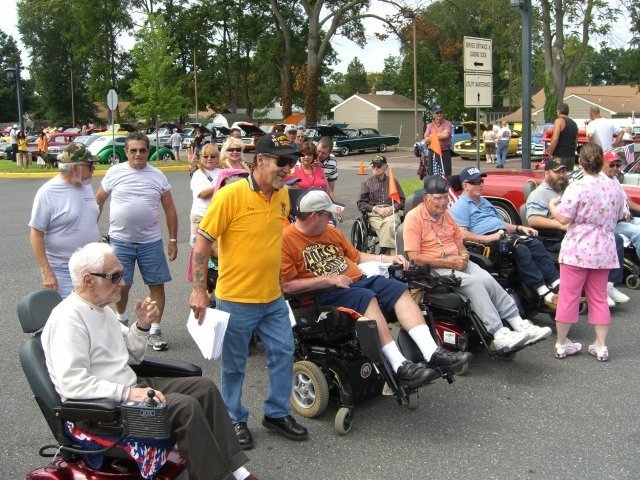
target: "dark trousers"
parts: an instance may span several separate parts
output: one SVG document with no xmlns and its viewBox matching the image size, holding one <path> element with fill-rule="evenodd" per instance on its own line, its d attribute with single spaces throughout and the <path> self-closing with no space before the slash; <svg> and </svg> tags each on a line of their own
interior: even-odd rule
<svg viewBox="0 0 640 480">
<path fill-rule="evenodd" d="M 537 238 L 529 238 L 525 241 L 517 244 L 515 250 L 515 263 L 524 283 L 533 289 L 546 285 L 549 285 L 559 278 L 559 273 L 543 244 Z"/>
<path fill-rule="evenodd" d="M 17 161 L 18 147 L 17 143 L 13 144 L 12 143 L 12 148 L 11 152 L 12 158 L 10 159 L 14 162 L 16 162 Z"/>
<path fill-rule="evenodd" d="M 233 478 L 232 472 L 246 463 L 248 459 L 241 449 L 218 388 L 210 379 L 201 377 L 186 377 L 184 378 L 139 378 L 137 386 L 153 388 L 163 393 L 167 401 L 169 416 L 172 428 L 177 437 L 177 445 L 186 462 L 190 480 L 227 480 Z"/>
<path fill-rule="evenodd" d="M 450 177 L 452 173 L 451 154 L 451 150 L 443 150 L 441 159 L 431 150 L 429 149 L 427 159 L 427 165 L 428 175 L 434 175 L 434 162 L 441 160 L 443 169 L 445 177 Z"/>
</svg>

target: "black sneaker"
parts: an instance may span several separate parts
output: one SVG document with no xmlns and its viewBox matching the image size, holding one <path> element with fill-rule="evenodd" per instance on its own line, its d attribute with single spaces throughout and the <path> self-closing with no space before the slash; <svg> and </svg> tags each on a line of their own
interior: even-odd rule
<svg viewBox="0 0 640 480">
<path fill-rule="evenodd" d="M 405 360 L 398 369 L 397 374 L 399 382 L 411 388 L 417 388 L 430 382 L 440 376 L 438 372 L 431 368 L 427 368 L 421 365 L 416 364 L 410 361 Z"/>
<path fill-rule="evenodd" d="M 428 368 L 439 369 L 444 373 L 448 373 L 457 370 L 472 359 L 473 355 L 469 352 L 450 352 L 442 347 L 438 347 L 428 362 L 426 360 L 424 363 Z"/>
<path fill-rule="evenodd" d="M 242 449 L 246 450 L 250 449 L 254 447 L 254 443 L 253 438 L 249 429 L 246 422 L 237 422 L 233 424 L 236 435 L 239 443 Z"/>
</svg>

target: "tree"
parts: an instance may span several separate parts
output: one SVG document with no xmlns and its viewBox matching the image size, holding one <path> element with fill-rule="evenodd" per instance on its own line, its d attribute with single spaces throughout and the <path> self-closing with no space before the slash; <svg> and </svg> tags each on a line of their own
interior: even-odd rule
<svg viewBox="0 0 640 480">
<path fill-rule="evenodd" d="M 135 114 L 157 124 L 159 118 L 167 120 L 175 120 L 187 112 L 188 99 L 182 96 L 174 63 L 177 58 L 170 54 L 170 40 L 168 36 L 161 16 L 154 14 L 149 14 L 146 24 L 139 33 L 139 39 L 132 51 L 132 55 L 137 75 L 130 86 L 133 97 L 133 104 L 128 108 Z"/>
<path fill-rule="evenodd" d="M 605 34 L 609 32 L 611 23 L 617 11 L 604 0 L 540 0 L 544 49 L 545 70 L 550 77 L 546 103 L 550 103 L 554 107 L 563 101 L 565 89 L 574 72 L 582 60 L 583 56 L 587 50 L 591 34 Z M 568 55 L 565 40 L 573 35 L 578 39 L 579 45 L 573 55 Z"/>
<path fill-rule="evenodd" d="M 354 57 L 352 61 L 348 65 L 346 74 L 344 78 L 345 83 L 344 88 L 344 94 L 346 98 L 356 93 L 368 93 L 369 89 L 367 82 L 367 73 L 364 66 L 360 61 L 358 57 Z"/>
</svg>

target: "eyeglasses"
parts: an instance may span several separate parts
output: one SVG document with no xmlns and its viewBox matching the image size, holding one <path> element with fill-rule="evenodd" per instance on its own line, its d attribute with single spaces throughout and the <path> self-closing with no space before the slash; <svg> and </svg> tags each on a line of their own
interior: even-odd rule
<svg viewBox="0 0 640 480">
<path fill-rule="evenodd" d="M 305 138 L 304 135 L 299 135 L 295 137 L 299 139 L 303 139 Z"/>
<path fill-rule="evenodd" d="M 123 277 L 124 273 L 123 271 L 119 271 L 111 274 L 90 272 L 90 275 L 110 280 L 113 284 L 117 284 Z"/>
<path fill-rule="evenodd" d="M 146 148 L 127 148 L 127 151 L 134 155 L 138 153 L 143 154 L 147 153 L 148 149 Z"/>
<path fill-rule="evenodd" d="M 372 164 L 372 168 L 374 169 L 378 168 L 382 168 L 386 165 L 384 164 Z"/>
<path fill-rule="evenodd" d="M 218 157 L 218 155 L 202 155 L 202 158 L 205 159 L 217 159 Z"/>
<path fill-rule="evenodd" d="M 277 167 L 282 168 L 286 166 L 293 167 L 296 165 L 297 161 L 295 158 L 291 157 L 283 156 L 279 156 L 267 154 L 263 154 L 264 156 L 275 159 Z"/>
<path fill-rule="evenodd" d="M 242 148 L 237 148 L 233 147 L 235 148 L 229 148 L 228 147 L 227 152 L 237 153 L 242 151 Z"/>
<path fill-rule="evenodd" d="M 81 162 L 77 164 L 89 168 L 90 171 L 95 171 L 95 165 L 93 162 L 87 163 L 83 163 Z"/>
<path fill-rule="evenodd" d="M 483 178 L 479 178 L 471 181 L 467 181 L 468 184 L 476 186 L 482 185 L 484 184 L 484 180 Z"/>
<path fill-rule="evenodd" d="M 610 168 L 619 169 L 623 166 L 622 165 L 621 163 L 610 163 L 609 166 Z"/>
</svg>

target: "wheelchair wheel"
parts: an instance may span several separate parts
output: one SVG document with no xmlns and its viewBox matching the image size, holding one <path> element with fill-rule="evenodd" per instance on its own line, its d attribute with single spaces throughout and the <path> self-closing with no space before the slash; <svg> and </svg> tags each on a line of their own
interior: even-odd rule
<svg viewBox="0 0 640 480">
<path fill-rule="evenodd" d="M 351 242 L 354 247 L 359 251 L 363 252 L 367 252 L 368 245 L 367 244 L 367 226 L 361 216 L 354 221 L 351 231 Z"/>
<path fill-rule="evenodd" d="M 334 423 L 334 428 L 338 434 L 342 435 L 346 435 L 350 431 L 352 424 L 354 415 L 353 410 L 347 407 L 341 407 L 338 411 L 335 418 Z"/>
<path fill-rule="evenodd" d="M 294 364 L 293 368 L 292 391 L 290 399 L 290 403 L 295 412 L 307 418 L 313 418 L 322 414 L 325 410 L 328 404 L 329 396 L 329 390 L 327 381 L 319 366 L 309 361 L 299 361 Z"/>
<path fill-rule="evenodd" d="M 640 285 L 640 279 L 638 275 L 632 274 L 628 276 L 627 277 L 625 281 L 627 287 L 631 289 L 637 289 Z"/>
</svg>

